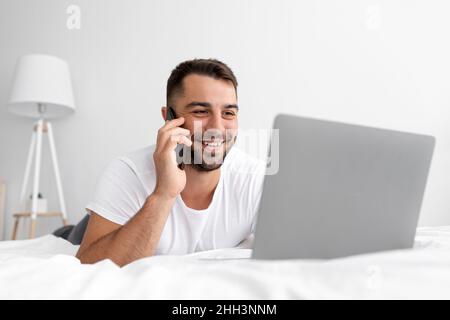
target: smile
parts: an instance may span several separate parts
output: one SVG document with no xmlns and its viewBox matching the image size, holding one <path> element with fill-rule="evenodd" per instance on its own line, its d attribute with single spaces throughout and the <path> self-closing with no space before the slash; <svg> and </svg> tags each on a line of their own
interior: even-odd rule
<svg viewBox="0 0 450 320">
<path fill-rule="evenodd" d="M 212 142 L 208 141 L 204 141 L 201 143 L 205 146 L 212 147 L 218 147 L 222 146 L 223 142 L 224 141 L 220 141 L 216 142 L 217 141 Z"/>
</svg>

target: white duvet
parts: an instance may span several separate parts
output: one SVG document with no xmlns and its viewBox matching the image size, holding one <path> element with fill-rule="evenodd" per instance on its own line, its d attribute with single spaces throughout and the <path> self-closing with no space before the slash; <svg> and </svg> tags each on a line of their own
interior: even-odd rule
<svg viewBox="0 0 450 320">
<path fill-rule="evenodd" d="M 225 258 L 249 258 L 252 250 L 241 247 L 249 246 L 250 241 L 239 248 L 213 250 L 182 256 L 158 256 L 141 259 L 122 268 L 107 260 L 91 265 L 82 265 L 74 256 L 78 248 L 66 241 L 50 235 L 31 240 L 0 242 L 0 299 L 356 299 L 450 299 L 450 226 L 446 227 L 418 228 L 414 249 L 363 255 L 326 261 L 288 260 L 267 261 L 246 259 L 221 260 Z"/>
</svg>

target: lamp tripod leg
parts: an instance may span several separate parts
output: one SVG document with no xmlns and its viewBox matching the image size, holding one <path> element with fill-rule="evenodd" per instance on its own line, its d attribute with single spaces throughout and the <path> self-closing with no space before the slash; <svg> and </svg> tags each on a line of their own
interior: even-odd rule
<svg viewBox="0 0 450 320">
<path fill-rule="evenodd" d="M 53 134 L 52 126 L 50 122 L 47 122 L 48 137 L 51 153 L 53 165 L 55 177 L 56 179 L 57 189 L 60 207 L 60 210 L 62 214 L 63 225 L 67 225 L 67 215 L 65 203 L 62 186 L 56 151 Z"/>
<path fill-rule="evenodd" d="M 37 215 L 37 200 L 39 190 L 40 168 L 41 157 L 42 141 L 42 136 L 44 120 L 40 119 L 37 123 L 36 144 L 35 165 L 33 187 L 32 200 L 31 213 L 30 238 L 34 238 L 35 234 L 36 221 Z"/>
<path fill-rule="evenodd" d="M 25 211 L 26 201 L 26 193 L 30 172 L 31 167 L 36 144 L 36 133 L 37 132 L 33 131 L 29 150 L 27 160 L 25 171 L 20 197 L 20 201 L 19 203 L 21 207 L 21 210 Z"/>
</svg>

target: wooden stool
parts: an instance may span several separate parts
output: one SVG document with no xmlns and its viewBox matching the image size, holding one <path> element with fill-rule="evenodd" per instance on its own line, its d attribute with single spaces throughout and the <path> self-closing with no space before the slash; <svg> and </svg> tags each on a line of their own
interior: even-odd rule
<svg viewBox="0 0 450 320">
<path fill-rule="evenodd" d="M 63 213 L 61 212 L 38 212 L 36 216 L 36 219 L 31 219 L 31 212 L 20 212 L 13 214 L 14 222 L 14 223 L 12 235 L 12 240 L 16 240 L 18 228 L 19 226 L 19 222 L 21 218 L 29 218 L 31 221 L 29 234 L 29 238 L 31 239 L 35 237 L 36 222 L 37 218 L 44 217 L 61 217 L 63 221 L 64 226 L 68 225 L 67 224 L 67 220 L 64 217 Z"/>
</svg>

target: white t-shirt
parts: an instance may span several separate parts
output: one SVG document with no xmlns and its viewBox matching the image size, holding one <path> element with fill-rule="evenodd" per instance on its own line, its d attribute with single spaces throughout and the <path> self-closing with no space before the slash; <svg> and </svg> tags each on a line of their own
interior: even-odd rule
<svg viewBox="0 0 450 320">
<path fill-rule="evenodd" d="M 183 254 L 214 249 L 235 247 L 249 236 L 254 230 L 258 208 L 261 196 L 265 169 L 265 162 L 245 153 L 234 146 L 228 154 L 220 170 L 220 178 L 209 207 L 204 210 L 196 210 L 188 208 L 179 194 L 167 219 L 155 254 Z M 115 223 L 123 225 L 139 211 L 148 197 L 154 190 L 156 179 L 153 157 L 154 145 L 131 152 L 125 156 L 114 159 L 107 167 L 98 181 L 93 199 L 86 208 Z"/>
</svg>

